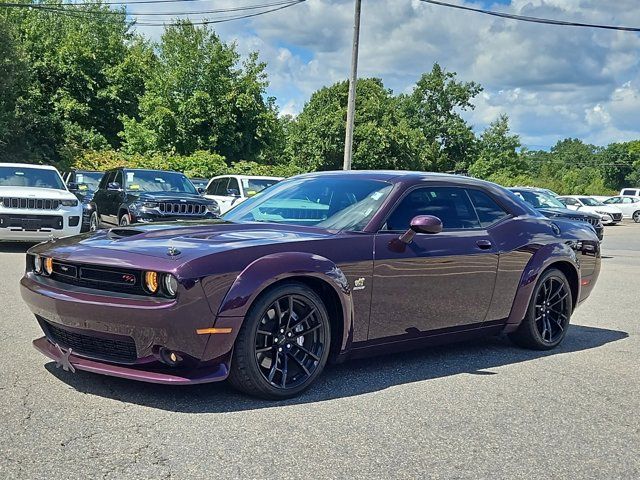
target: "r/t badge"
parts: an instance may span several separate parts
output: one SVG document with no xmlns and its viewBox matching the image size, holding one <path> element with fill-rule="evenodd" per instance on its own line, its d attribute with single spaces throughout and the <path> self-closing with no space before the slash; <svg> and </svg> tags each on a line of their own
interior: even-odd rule
<svg viewBox="0 0 640 480">
<path fill-rule="evenodd" d="M 354 281 L 354 287 L 353 289 L 354 291 L 361 290 L 365 289 L 365 279 L 366 278 L 362 277 L 357 279 Z"/>
</svg>

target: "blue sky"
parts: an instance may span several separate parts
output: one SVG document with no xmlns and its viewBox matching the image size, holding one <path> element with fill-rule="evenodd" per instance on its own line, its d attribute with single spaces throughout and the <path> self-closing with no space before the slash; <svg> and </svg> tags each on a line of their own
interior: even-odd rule
<svg viewBox="0 0 640 480">
<path fill-rule="evenodd" d="M 466 117 L 478 132 L 503 113 L 510 117 L 512 128 L 529 148 L 547 148 L 564 137 L 577 137 L 596 144 L 640 138 L 640 34 L 527 24 L 426 4 L 417 0 L 363 0 L 360 65 L 359 76 L 376 76 L 395 92 L 408 92 L 422 73 L 429 70 L 436 61 L 449 70 L 457 72 L 460 79 L 477 81 L 486 89 L 476 100 L 476 109 Z M 257 50 L 267 63 L 270 81 L 269 94 L 275 96 L 283 113 L 296 114 L 316 89 L 348 77 L 353 15 L 353 0 L 308 0 L 303 4 L 249 20 L 220 24 L 214 27 L 223 39 L 236 42 L 241 54 Z M 486 1 L 448 0 L 456 3 L 526 15 L 598 23 L 640 26 L 640 0 L 504 0 Z M 185 5 L 176 4 L 130 7 L 129 12 L 144 13 L 144 8 L 166 11 L 207 9 L 261 3 L 266 0 L 202 0 Z M 144 34 L 157 38 L 163 29 L 154 27 L 138 27 Z"/>
</svg>

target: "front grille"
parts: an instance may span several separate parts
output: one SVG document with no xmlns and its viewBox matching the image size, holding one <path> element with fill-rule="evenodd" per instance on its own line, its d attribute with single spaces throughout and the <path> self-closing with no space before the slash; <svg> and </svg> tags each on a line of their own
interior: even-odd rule
<svg viewBox="0 0 640 480">
<path fill-rule="evenodd" d="M 19 228 L 25 231 L 38 231 L 42 229 L 57 230 L 61 230 L 63 227 L 63 217 L 54 215 L 24 215 L 15 213 L 13 214 L 4 214 L 0 215 L 0 228 Z"/>
<path fill-rule="evenodd" d="M 621 221 L 622 219 L 622 214 L 620 213 L 613 213 L 611 214 L 610 214 L 614 221 Z"/>
<path fill-rule="evenodd" d="M 50 276 L 53 280 L 60 282 L 94 289 L 141 295 L 147 295 L 142 284 L 142 276 L 141 272 L 136 270 L 73 264 L 54 260 L 53 263 L 53 271 Z"/>
<path fill-rule="evenodd" d="M 132 363 L 136 361 L 137 355 L 135 343 L 132 337 L 118 335 L 111 338 L 101 338 L 86 334 L 73 332 L 48 321 L 42 317 L 38 317 L 45 333 L 49 340 L 65 348 L 70 349 L 75 353 L 109 361 Z"/>
<path fill-rule="evenodd" d="M 598 218 L 586 217 L 571 217 L 571 220 L 588 222 L 589 223 L 594 226 L 594 227 L 599 225 L 600 221 Z"/>
<path fill-rule="evenodd" d="M 164 202 L 158 204 L 158 208 L 160 212 L 167 214 L 178 215 L 203 215 L 206 211 L 206 205 L 199 204 L 193 203 L 178 203 Z"/>
<path fill-rule="evenodd" d="M 60 200 L 50 199 L 20 198 L 15 197 L 2 197 L 2 203 L 5 208 L 19 209 L 57 210 L 60 205 Z"/>
</svg>

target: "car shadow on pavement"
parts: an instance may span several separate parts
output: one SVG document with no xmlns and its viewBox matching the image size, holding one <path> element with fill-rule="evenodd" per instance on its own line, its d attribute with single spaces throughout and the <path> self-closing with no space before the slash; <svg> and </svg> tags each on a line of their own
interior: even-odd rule
<svg viewBox="0 0 640 480">
<path fill-rule="evenodd" d="M 26 253 L 28 249 L 37 244 L 39 242 L 0 242 L 0 253 Z"/>
<path fill-rule="evenodd" d="M 297 398 L 278 402 L 256 399 L 234 391 L 226 382 L 189 386 L 174 386 L 150 384 L 83 372 L 71 373 L 57 368 L 52 361 L 45 366 L 50 373 L 76 390 L 87 394 L 110 398 L 126 403 L 136 404 L 164 410 L 188 413 L 222 413 L 317 402 L 338 398 L 356 396 L 386 389 L 394 386 L 462 374 L 489 375 L 500 375 L 487 370 L 494 368 L 561 354 L 568 354 L 599 347 L 628 337 L 626 332 L 573 324 L 561 347 L 548 351 L 535 351 L 516 348 L 504 337 L 491 337 L 481 340 L 376 357 L 351 361 L 338 365 L 329 365 L 311 388 Z"/>
</svg>

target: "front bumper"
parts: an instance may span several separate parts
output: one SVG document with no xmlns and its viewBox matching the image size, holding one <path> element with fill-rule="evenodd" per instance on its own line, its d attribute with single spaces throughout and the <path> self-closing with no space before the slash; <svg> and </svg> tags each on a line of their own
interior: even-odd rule
<svg viewBox="0 0 640 480">
<path fill-rule="evenodd" d="M 33 345 L 45 355 L 57 361 L 65 357 L 75 369 L 155 383 L 185 384 L 210 382 L 224 380 L 228 373 L 230 354 L 233 343 L 232 334 L 199 335 L 196 330 L 213 327 L 214 319 L 199 283 L 181 293 L 178 300 L 139 297 L 135 295 L 99 292 L 90 289 L 65 285 L 28 273 L 21 279 L 21 295 L 42 326 L 45 336 L 36 340 Z M 167 364 L 160 353 L 164 349 L 178 353 L 183 361 L 174 366 Z M 115 354 L 121 352 L 122 339 L 135 343 L 133 357 L 125 358 Z M 100 342 L 101 350 L 95 350 L 92 340 Z M 108 349 L 111 344 L 114 354 L 110 355 Z"/>
<path fill-rule="evenodd" d="M 177 215 L 169 214 L 163 214 L 153 210 L 138 210 L 136 211 L 130 211 L 131 219 L 132 223 L 138 223 L 136 222 L 145 223 L 158 222 L 181 221 L 208 220 L 218 218 L 218 216 L 211 212 L 208 212 L 202 215 L 195 215 L 191 214 L 185 215 L 175 214 Z"/>
<path fill-rule="evenodd" d="M 80 234 L 82 223 L 82 209 L 78 207 L 62 207 L 56 210 L 47 211 L 43 210 L 8 208 L 0 208 L 0 240 L 11 241 L 41 242 L 52 238 L 60 238 Z"/>
</svg>

